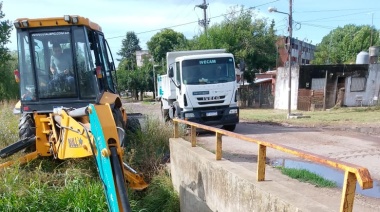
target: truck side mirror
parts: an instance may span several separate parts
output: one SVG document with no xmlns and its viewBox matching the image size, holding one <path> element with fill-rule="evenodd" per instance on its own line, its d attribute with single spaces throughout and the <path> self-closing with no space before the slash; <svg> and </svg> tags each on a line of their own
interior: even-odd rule
<svg viewBox="0 0 380 212">
<path fill-rule="evenodd" d="M 174 74 L 173 67 L 170 67 L 168 73 L 169 78 L 173 78 L 174 76 Z"/>
</svg>

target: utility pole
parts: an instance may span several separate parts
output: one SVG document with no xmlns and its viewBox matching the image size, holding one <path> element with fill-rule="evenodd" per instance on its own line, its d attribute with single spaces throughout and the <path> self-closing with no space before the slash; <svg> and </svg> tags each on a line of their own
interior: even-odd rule
<svg viewBox="0 0 380 212">
<path fill-rule="evenodd" d="M 268 11 L 271 12 L 275 12 L 285 14 L 289 16 L 288 30 L 289 32 L 288 44 L 287 48 L 288 52 L 288 60 L 289 72 L 288 77 L 289 75 L 288 86 L 288 113 L 287 118 L 290 119 L 291 117 L 291 84 L 292 74 L 291 69 L 292 55 L 291 57 L 292 49 L 292 0 L 289 0 L 289 13 L 278 11 L 277 8 L 271 7 L 268 8 Z"/>
<path fill-rule="evenodd" d="M 198 21 L 199 25 L 203 27 L 204 29 L 205 34 L 207 35 L 207 27 L 210 21 L 211 20 L 207 19 L 207 11 L 206 11 L 208 7 L 208 3 L 207 5 L 206 0 L 203 0 L 203 4 L 197 5 L 194 7 L 198 7 L 202 9 L 204 14 L 204 19 Z"/>
<path fill-rule="evenodd" d="M 292 49 L 292 0 L 289 0 L 289 44 L 288 49 L 289 59 L 288 57 L 289 63 L 289 72 L 288 97 L 288 117 L 286 118 L 290 119 L 291 113 L 291 82 L 292 76 L 291 78 L 292 73 L 291 69 L 291 65 L 292 55 L 291 57 Z"/>
<path fill-rule="evenodd" d="M 372 11 L 372 18 L 371 31 L 370 44 L 370 46 L 372 46 L 372 42 L 373 32 L 373 18 L 374 14 Z"/>
</svg>

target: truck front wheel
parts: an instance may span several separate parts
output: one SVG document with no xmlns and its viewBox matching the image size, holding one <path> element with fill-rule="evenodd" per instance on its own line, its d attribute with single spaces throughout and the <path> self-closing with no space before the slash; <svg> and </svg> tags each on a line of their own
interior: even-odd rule
<svg viewBox="0 0 380 212">
<path fill-rule="evenodd" d="M 225 130 L 233 132 L 235 130 L 236 126 L 236 124 L 232 124 L 234 125 L 223 125 L 223 129 L 225 129 Z"/>
<path fill-rule="evenodd" d="M 169 111 L 170 110 L 161 108 L 162 117 L 165 122 L 171 121 L 170 120 Z"/>
</svg>

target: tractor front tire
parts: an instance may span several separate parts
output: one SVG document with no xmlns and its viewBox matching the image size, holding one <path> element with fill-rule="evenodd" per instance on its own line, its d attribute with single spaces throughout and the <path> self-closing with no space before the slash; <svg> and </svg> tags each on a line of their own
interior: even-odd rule
<svg viewBox="0 0 380 212">
<path fill-rule="evenodd" d="M 23 139 L 34 137 L 36 133 L 36 129 L 35 124 L 33 117 L 33 115 L 28 113 L 23 113 L 19 121 L 18 130 L 19 128 L 19 138 L 20 140 Z M 36 150 L 35 142 L 30 146 L 25 149 L 24 152 L 32 152 Z"/>
</svg>

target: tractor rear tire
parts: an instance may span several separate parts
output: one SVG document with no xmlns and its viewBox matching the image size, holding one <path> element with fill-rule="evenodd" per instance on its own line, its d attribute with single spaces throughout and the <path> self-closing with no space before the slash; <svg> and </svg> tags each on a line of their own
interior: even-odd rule
<svg viewBox="0 0 380 212">
<path fill-rule="evenodd" d="M 23 139 L 34 137 L 36 133 L 36 129 L 35 124 L 33 117 L 33 115 L 28 113 L 23 113 L 19 121 L 18 127 L 19 131 L 19 138 L 20 140 Z M 32 152 L 36 150 L 35 142 L 30 146 L 25 149 L 24 152 Z"/>
<path fill-rule="evenodd" d="M 128 117 L 127 115 L 127 119 L 126 128 L 127 133 L 137 134 L 140 130 L 141 132 L 141 125 L 138 119 L 134 117 Z"/>
</svg>

